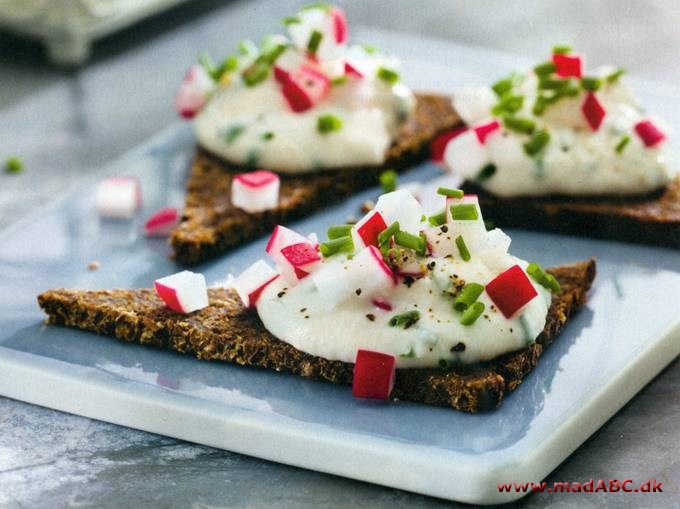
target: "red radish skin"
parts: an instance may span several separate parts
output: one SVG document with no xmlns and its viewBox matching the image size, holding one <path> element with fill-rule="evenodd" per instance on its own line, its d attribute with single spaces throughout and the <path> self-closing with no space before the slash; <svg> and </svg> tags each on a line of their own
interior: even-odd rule
<svg viewBox="0 0 680 509">
<path fill-rule="evenodd" d="M 378 235 L 388 227 L 382 215 L 378 211 L 373 211 L 367 220 L 357 227 L 357 232 L 366 246 L 378 246 Z"/>
<path fill-rule="evenodd" d="M 361 73 L 358 69 L 348 62 L 345 62 L 344 70 L 346 75 L 358 78 L 364 78 L 363 73 Z"/>
<path fill-rule="evenodd" d="M 302 235 L 281 225 L 277 225 L 274 229 L 270 238 L 264 250 L 271 256 L 275 251 L 279 251 L 289 245 L 308 241 Z"/>
<path fill-rule="evenodd" d="M 293 267 L 300 268 L 314 263 L 320 261 L 320 256 L 316 246 L 307 242 L 305 243 L 298 243 L 287 246 L 281 249 L 281 253 Z"/>
<path fill-rule="evenodd" d="M 521 308 L 538 295 L 536 290 L 530 281 L 523 269 L 518 265 L 514 265 L 499 275 L 485 286 L 485 290 L 498 309 L 502 312 L 505 317 L 509 319 Z"/>
<path fill-rule="evenodd" d="M 148 236 L 152 236 L 163 237 L 169 235 L 170 231 L 177 225 L 179 217 L 179 213 L 177 208 L 163 208 L 158 211 L 147 220 L 145 224 L 145 234 Z"/>
<path fill-rule="evenodd" d="M 285 83 L 289 78 L 291 74 L 287 71 L 275 65 L 274 70 L 274 77 L 277 82 L 281 84 Z"/>
<path fill-rule="evenodd" d="M 640 138 L 646 147 L 653 147 L 665 140 L 666 135 L 660 130 L 649 120 L 645 120 L 637 123 L 634 127 L 635 132 Z"/>
<path fill-rule="evenodd" d="M 393 309 L 392 305 L 388 302 L 382 299 L 372 299 L 372 304 L 378 308 L 385 311 L 390 311 Z"/>
<path fill-rule="evenodd" d="M 279 179 L 277 174 L 268 170 L 257 170 L 251 172 L 240 174 L 235 176 L 234 179 L 246 186 L 252 188 L 257 188 L 265 186 Z"/>
<path fill-rule="evenodd" d="M 311 108 L 326 95 L 330 86 L 330 80 L 324 74 L 308 65 L 303 65 L 297 70 L 290 74 L 284 82 L 282 86 L 282 92 L 290 107 L 293 111 L 298 113 L 303 112 Z"/>
<path fill-rule="evenodd" d="M 352 392 L 354 397 L 359 398 L 388 400 L 394 386 L 396 370 L 396 356 L 368 350 L 359 349 L 356 356 L 354 368 Z"/>
<path fill-rule="evenodd" d="M 599 128 L 606 114 L 606 112 L 594 92 L 590 91 L 586 95 L 586 97 L 581 107 L 584 116 L 586 121 L 593 131 L 597 131 Z"/>
<path fill-rule="evenodd" d="M 495 120 L 494 121 L 474 127 L 474 131 L 480 143 L 484 145 L 488 136 L 500 129 L 500 123 Z"/>
<path fill-rule="evenodd" d="M 580 56 L 575 55 L 553 54 L 552 60 L 556 69 L 555 74 L 560 77 L 567 78 L 571 77 L 580 78 L 582 77 L 582 60 Z"/>
<path fill-rule="evenodd" d="M 277 274 L 257 288 L 248 294 L 248 308 L 254 308 L 262 293 L 267 286 L 280 276 Z"/>
<path fill-rule="evenodd" d="M 333 7 L 330 12 L 333 22 L 335 42 L 338 44 L 342 44 L 346 42 L 348 37 L 348 26 L 345 14 L 343 10 L 337 7 Z"/>
<path fill-rule="evenodd" d="M 432 142 L 430 148 L 431 158 L 435 163 L 439 163 L 443 162 L 445 150 L 449 142 L 461 134 L 467 131 L 467 128 L 462 127 L 458 127 L 439 134 Z"/>
<path fill-rule="evenodd" d="M 176 289 L 166 286 L 156 281 L 154 283 L 154 287 L 157 294 L 169 308 L 176 312 L 180 313 L 184 313 L 184 309 L 182 307 L 178 298 Z"/>
<path fill-rule="evenodd" d="M 396 275 L 385 262 L 383 258 L 382 254 L 378 248 L 370 244 L 366 249 L 368 249 L 370 253 L 386 276 L 389 277 L 393 284 L 397 283 Z"/>
</svg>

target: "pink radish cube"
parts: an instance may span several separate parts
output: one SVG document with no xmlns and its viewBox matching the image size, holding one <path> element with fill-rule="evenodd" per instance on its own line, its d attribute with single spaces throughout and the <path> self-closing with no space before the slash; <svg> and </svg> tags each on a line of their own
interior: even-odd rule
<svg viewBox="0 0 680 509">
<path fill-rule="evenodd" d="M 388 226 L 398 220 L 401 230 L 415 234 L 419 233 L 422 221 L 423 209 L 420 203 L 409 191 L 402 188 L 392 192 L 381 195 L 377 201 L 374 210 L 380 213 Z"/>
<path fill-rule="evenodd" d="M 586 94 L 586 97 L 581 107 L 584 116 L 586 121 L 593 131 L 597 131 L 599 128 L 606 114 L 604 107 L 602 106 L 594 92 L 590 91 Z"/>
<path fill-rule="evenodd" d="M 186 119 L 191 119 L 204 106 L 215 87 L 215 83 L 202 66 L 198 65 L 193 65 L 187 72 L 183 81 L 178 90 L 175 101 L 175 106 L 179 115 Z"/>
<path fill-rule="evenodd" d="M 499 275 L 487 284 L 485 290 L 498 309 L 502 312 L 505 317 L 509 319 L 519 310 L 538 295 L 538 294 L 525 272 L 519 265 L 514 265 Z"/>
<path fill-rule="evenodd" d="M 396 368 L 396 357 L 393 355 L 362 349 L 358 349 L 354 367 L 352 392 L 354 397 L 363 398 L 387 400 L 394 387 Z"/>
<path fill-rule="evenodd" d="M 157 294 L 170 309 L 179 313 L 189 313 L 207 307 L 209 303 L 205 277 L 201 274 L 188 271 L 183 271 L 172 275 L 159 279 L 154 282 L 154 287 Z"/>
<path fill-rule="evenodd" d="M 355 66 L 350 63 L 351 62 L 346 61 L 344 65 L 344 71 L 347 76 L 355 77 L 360 79 L 364 77 L 363 73 Z"/>
<path fill-rule="evenodd" d="M 396 277 L 392 270 L 385 262 L 379 249 L 373 245 L 369 245 L 354 256 L 350 263 L 352 274 L 356 281 L 357 287 L 362 289 L 361 295 L 369 298 L 383 295 L 396 285 Z"/>
<path fill-rule="evenodd" d="M 649 120 L 645 120 L 637 123 L 634 127 L 635 132 L 640 138 L 646 147 L 651 147 L 655 146 L 661 142 L 666 138 L 666 135 Z"/>
<path fill-rule="evenodd" d="M 255 171 L 236 175 L 233 180 L 231 190 L 231 200 L 233 205 L 247 212 L 252 213 L 261 212 L 275 208 L 278 204 L 280 187 L 280 180 L 277 174 L 267 170 L 257 170 Z"/>
<path fill-rule="evenodd" d="M 233 280 L 232 286 L 236 291 L 240 298 L 246 308 L 251 308 L 255 307 L 262 292 L 272 281 L 279 277 L 278 273 L 262 260 L 258 260 Z"/>
<path fill-rule="evenodd" d="M 371 211 L 356 224 L 354 229 L 361 240 L 361 244 L 357 244 L 360 246 L 362 245 L 367 246 L 369 245 L 378 246 L 378 235 L 388 227 L 382 215 L 376 211 Z"/>
<path fill-rule="evenodd" d="M 319 254 L 318 245 L 314 245 L 309 242 L 301 242 L 303 243 L 292 244 L 281 249 L 281 254 L 294 269 L 298 279 L 302 279 L 315 269 L 322 259 Z"/>
<path fill-rule="evenodd" d="M 556 68 L 555 72 L 557 76 L 565 78 L 573 77 L 578 78 L 582 78 L 582 61 L 581 57 L 576 55 L 554 54 L 552 60 Z"/>
<path fill-rule="evenodd" d="M 334 39 L 337 44 L 342 44 L 346 42 L 348 38 L 348 25 L 346 19 L 345 12 L 341 9 L 336 7 L 332 7 L 330 11 L 330 15 L 333 23 L 334 31 Z"/>
<path fill-rule="evenodd" d="M 141 187 L 137 178 L 128 176 L 119 176 L 106 178 L 99 184 L 96 194 L 96 207 L 100 215 L 104 217 L 127 219 L 131 218 L 139 207 L 141 207 Z"/>
<path fill-rule="evenodd" d="M 500 130 L 500 125 L 499 121 L 495 120 L 484 124 L 482 124 L 475 127 L 473 129 L 480 144 L 484 145 L 488 136 L 497 131 Z"/>
<path fill-rule="evenodd" d="M 439 134 L 432 142 L 430 147 L 431 159 L 436 163 L 442 162 L 444 158 L 444 154 L 446 147 L 450 141 L 458 136 L 467 130 L 467 128 L 461 127 L 457 127 Z"/>
<path fill-rule="evenodd" d="M 465 131 L 449 141 L 444 151 L 444 161 L 447 168 L 461 176 L 471 179 L 477 176 L 480 170 L 490 161 L 487 146 L 481 144 L 478 135 L 474 130 L 470 129 Z"/>
<path fill-rule="evenodd" d="M 307 275 L 306 271 L 300 267 L 295 267 L 289 260 L 283 252 L 286 247 L 298 244 L 307 244 L 311 246 L 316 250 L 318 246 L 300 234 L 281 225 L 277 225 L 274 230 L 269 240 L 265 249 L 266 251 L 274 261 L 285 280 L 294 285 L 298 280 Z M 288 252 L 289 257 L 291 252 Z"/>
<path fill-rule="evenodd" d="M 168 236 L 174 227 L 178 224 L 179 216 L 178 208 L 163 208 L 156 212 L 146 221 L 144 229 L 147 236 L 162 237 Z"/>
<path fill-rule="evenodd" d="M 319 71 L 308 65 L 303 65 L 297 70 L 289 74 L 288 79 L 282 84 L 282 92 L 291 109 L 295 112 L 303 112 L 311 108 L 319 102 L 327 93 L 330 87 L 330 80 L 326 75 Z"/>
</svg>

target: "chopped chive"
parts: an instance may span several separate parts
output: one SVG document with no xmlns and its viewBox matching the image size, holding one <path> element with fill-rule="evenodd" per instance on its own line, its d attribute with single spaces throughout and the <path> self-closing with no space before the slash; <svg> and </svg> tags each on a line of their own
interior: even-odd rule
<svg viewBox="0 0 680 509">
<path fill-rule="evenodd" d="M 538 83 L 538 88 L 542 90 L 555 90 L 557 91 L 562 90 L 570 84 L 570 80 L 566 79 L 554 79 L 546 77 L 540 77 Z"/>
<path fill-rule="evenodd" d="M 605 78 L 607 83 L 610 84 L 616 83 L 619 79 L 626 71 L 622 68 L 618 68 L 618 69 L 611 73 Z"/>
<path fill-rule="evenodd" d="M 615 148 L 616 153 L 620 154 L 621 153 L 622 153 L 628 144 L 631 140 L 631 137 L 628 135 L 624 135 L 617 144 Z"/>
<path fill-rule="evenodd" d="M 451 212 L 453 220 L 475 220 L 479 218 L 478 213 L 476 205 L 471 203 L 464 204 L 454 205 L 450 207 Z"/>
<path fill-rule="evenodd" d="M 525 153 L 531 157 L 535 156 L 541 152 L 550 141 L 550 134 L 545 130 L 539 130 L 534 133 L 529 140 L 523 144 Z"/>
<path fill-rule="evenodd" d="M 535 74 L 539 76 L 544 76 L 549 75 L 555 72 L 556 68 L 555 64 L 552 62 L 545 62 L 538 65 L 533 68 Z"/>
<path fill-rule="evenodd" d="M 552 50 L 553 54 L 569 54 L 572 50 L 571 46 L 565 45 L 555 45 Z"/>
<path fill-rule="evenodd" d="M 484 311 L 485 307 L 484 303 L 480 302 L 476 302 L 473 304 L 464 311 L 460 319 L 460 323 L 465 326 L 469 326 L 475 323 L 475 322 Z"/>
<path fill-rule="evenodd" d="M 371 45 L 366 44 L 362 44 L 364 45 L 361 45 L 362 49 L 368 54 L 376 54 L 378 51 L 376 47 Z"/>
<path fill-rule="evenodd" d="M 411 358 L 415 357 L 415 352 L 413 347 L 410 347 L 408 351 L 404 353 L 399 354 L 400 357 L 403 358 Z"/>
<path fill-rule="evenodd" d="M 390 84 L 393 84 L 399 81 L 399 74 L 395 71 L 391 69 L 380 66 L 377 71 L 377 77 L 386 82 Z"/>
<path fill-rule="evenodd" d="M 427 245 L 425 240 L 423 237 L 399 230 L 394 233 L 394 239 L 395 243 L 403 247 L 411 249 L 421 256 L 425 254 L 426 249 Z"/>
<path fill-rule="evenodd" d="M 319 133 L 323 134 L 327 134 L 341 129 L 343 124 L 342 120 L 338 117 L 331 114 L 322 115 L 317 118 L 317 129 Z"/>
<path fill-rule="evenodd" d="M 455 188 L 451 188 L 439 187 L 437 190 L 437 194 L 442 195 L 448 197 L 459 199 L 464 197 L 464 191 L 460 189 Z"/>
<path fill-rule="evenodd" d="M 354 246 L 351 235 L 340 237 L 328 240 L 328 241 L 320 243 L 319 247 L 322 255 L 325 257 L 328 257 L 340 252 L 346 252 L 350 253 L 354 250 Z"/>
<path fill-rule="evenodd" d="M 536 99 L 532 109 L 532 113 L 537 116 L 542 115 L 550 104 L 552 104 L 552 98 L 540 95 Z"/>
<path fill-rule="evenodd" d="M 440 226 L 446 223 L 446 210 L 444 210 L 439 213 L 429 217 L 428 220 L 429 223 L 434 226 Z"/>
<path fill-rule="evenodd" d="M 256 55 L 259 51 L 256 44 L 252 41 L 248 39 L 243 39 L 238 44 L 238 50 L 240 54 L 245 56 L 250 55 Z"/>
<path fill-rule="evenodd" d="M 317 30 L 313 30 L 311 34 L 307 45 L 307 49 L 310 53 L 315 54 L 318 50 L 318 49 L 323 38 L 323 34 Z"/>
<path fill-rule="evenodd" d="M 328 239 L 332 239 L 331 240 L 344 237 L 351 235 L 351 231 L 353 227 L 352 225 L 333 225 L 328 228 L 327 233 Z"/>
<path fill-rule="evenodd" d="M 334 79 L 331 80 L 331 85 L 334 86 L 338 86 L 344 84 L 348 81 L 348 77 L 345 75 L 334 78 Z"/>
<path fill-rule="evenodd" d="M 405 329 L 407 329 L 417 322 L 420 318 L 420 313 L 417 309 L 412 311 L 410 311 L 396 315 L 390 318 L 389 322 L 388 322 L 390 326 L 402 327 Z"/>
<path fill-rule="evenodd" d="M 492 89 L 498 97 L 502 97 L 511 91 L 513 87 L 513 83 L 512 78 L 506 78 L 498 81 L 494 83 L 491 87 Z"/>
<path fill-rule="evenodd" d="M 475 179 L 478 182 L 482 182 L 487 180 L 493 176 L 497 172 L 497 167 L 493 163 L 489 163 L 483 167 L 480 171 Z"/>
<path fill-rule="evenodd" d="M 550 274 L 548 274 L 537 264 L 532 262 L 527 267 L 526 271 L 537 283 L 555 293 L 559 293 L 561 289 L 560 285 L 556 278 Z"/>
<path fill-rule="evenodd" d="M 256 85 L 264 81 L 268 77 L 270 70 L 270 66 L 263 62 L 255 62 L 244 70 L 242 74 L 242 78 L 247 87 L 251 87 Z"/>
<path fill-rule="evenodd" d="M 379 182 L 384 192 L 387 193 L 392 192 L 396 190 L 398 185 L 398 175 L 396 171 L 392 169 L 382 171 L 379 176 Z"/>
<path fill-rule="evenodd" d="M 289 25 L 301 23 L 301 19 L 299 17 L 295 16 L 287 16 L 282 19 L 282 24 L 286 26 L 290 26 Z"/>
<path fill-rule="evenodd" d="M 398 232 L 400 227 L 399 222 L 394 222 L 384 230 L 378 234 L 378 242 L 381 247 L 389 243 L 390 238 L 397 232 Z"/>
<path fill-rule="evenodd" d="M 458 248 L 459 253 L 462 259 L 467 262 L 471 259 L 471 256 L 463 238 L 462 235 L 458 235 L 455 240 L 456 245 Z"/>
<path fill-rule="evenodd" d="M 269 49 L 264 53 L 258 57 L 258 61 L 273 65 L 281 54 L 285 52 L 288 47 L 286 44 L 279 43 L 275 45 Z"/>
<path fill-rule="evenodd" d="M 231 72 L 237 69 L 239 63 L 238 59 L 235 55 L 231 55 L 226 57 L 220 65 L 214 72 L 213 76 L 216 81 L 220 79 L 225 73 Z"/>
<path fill-rule="evenodd" d="M 245 166 L 251 167 L 255 167 L 258 163 L 261 156 L 261 153 L 256 149 L 251 149 L 247 152 L 245 162 Z"/>
<path fill-rule="evenodd" d="M 451 364 L 449 360 L 447 359 L 441 358 L 438 360 L 438 364 L 441 369 L 447 369 L 451 367 Z"/>
<path fill-rule="evenodd" d="M 5 161 L 4 168 L 7 173 L 14 173 L 14 174 L 22 172 L 24 168 L 23 162 L 16 156 L 12 156 Z"/>
<path fill-rule="evenodd" d="M 499 116 L 506 113 L 514 113 L 518 111 L 522 108 L 524 101 L 524 97 L 516 95 L 507 95 L 500 100 L 491 110 L 493 115 Z"/>
<path fill-rule="evenodd" d="M 523 134 L 532 134 L 535 129 L 535 124 L 533 120 L 527 118 L 519 117 L 507 116 L 503 116 L 503 122 L 504 126 L 509 130 L 517 132 Z"/>
<path fill-rule="evenodd" d="M 496 228 L 495 222 L 492 220 L 484 220 L 484 222 L 485 230 L 488 231 L 492 230 Z"/>
<path fill-rule="evenodd" d="M 214 62 L 210 56 L 206 52 L 201 52 L 198 56 L 198 60 L 199 64 L 205 70 L 207 74 L 214 78 L 216 67 Z"/>
<path fill-rule="evenodd" d="M 468 283 L 463 288 L 454 301 L 453 307 L 456 311 L 463 312 L 474 303 L 475 303 L 484 290 L 484 286 L 478 283 Z"/>
<path fill-rule="evenodd" d="M 275 136 L 274 132 L 270 131 L 269 131 L 262 133 L 261 138 L 265 141 L 271 141 Z"/>
<path fill-rule="evenodd" d="M 242 124 L 236 124 L 231 126 L 230 126 L 225 130 L 224 135 L 227 144 L 231 144 L 246 131 L 246 126 Z"/>
<path fill-rule="evenodd" d="M 595 77 L 590 77 L 586 76 L 582 77 L 580 82 L 583 89 L 589 91 L 596 91 L 600 89 L 602 85 L 602 79 Z"/>
</svg>

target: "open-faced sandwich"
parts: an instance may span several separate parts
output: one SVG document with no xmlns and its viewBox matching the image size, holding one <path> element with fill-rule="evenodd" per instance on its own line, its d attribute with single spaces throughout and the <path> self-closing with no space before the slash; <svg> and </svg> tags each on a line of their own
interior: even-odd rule
<svg viewBox="0 0 680 509">
<path fill-rule="evenodd" d="M 454 96 L 453 106 L 469 128 L 450 132 L 443 156 L 446 166 L 465 179 L 464 188 L 478 193 L 487 216 L 501 226 L 547 230 L 658 245 L 680 247 L 680 176 L 669 167 L 665 129 L 662 122 L 646 113 L 636 102 L 624 82 L 622 69 L 602 67 L 586 73 L 582 57 L 572 53 L 568 47 L 554 47 L 551 59 L 525 72 L 514 73 L 487 87 L 461 89 Z"/>
<path fill-rule="evenodd" d="M 203 275 L 185 271 L 157 280 L 154 289 L 84 291 L 59 289 L 48 291 L 37 297 L 52 323 L 81 328 L 121 339 L 192 354 L 202 359 L 228 361 L 243 365 L 268 368 L 336 383 L 351 384 L 356 397 L 385 399 L 392 397 L 473 412 L 497 407 L 506 393 L 515 389 L 536 364 L 540 355 L 584 302 L 596 271 L 593 260 L 543 270 L 540 266 L 509 255 L 510 238 L 498 229 L 486 230 L 476 196 L 454 189 L 440 188 L 441 212 L 425 218 L 420 203 L 405 189 L 381 195 L 374 208 L 355 225 L 331 226 L 323 243 L 278 225 L 265 248 L 275 267 L 260 259 L 225 287 L 207 289 Z"/>
<path fill-rule="evenodd" d="M 229 56 L 218 65 L 206 57 L 190 69 L 177 95 L 176 105 L 180 115 L 193 121 L 198 147 L 187 185 L 186 205 L 179 225 L 170 236 L 176 259 L 183 264 L 200 262 L 268 231 L 278 223 L 297 217 L 376 183 L 381 170 L 387 168 L 404 169 L 427 158 L 430 143 L 436 135 L 459 124 L 448 98 L 414 93 L 400 81 L 399 62 L 370 47 L 348 45 L 348 27 L 343 10 L 319 2 L 303 9 L 297 15 L 283 20 L 289 35 L 267 36 L 259 47 L 248 41 L 239 44 L 238 54 Z M 267 169 L 270 173 L 239 180 L 237 175 L 255 167 Z M 241 199 L 245 190 L 249 199 Z"/>
</svg>

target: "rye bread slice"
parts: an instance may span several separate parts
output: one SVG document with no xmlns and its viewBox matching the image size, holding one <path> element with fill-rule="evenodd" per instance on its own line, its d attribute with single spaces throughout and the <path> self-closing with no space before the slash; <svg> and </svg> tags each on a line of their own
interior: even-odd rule
<svg viewBox="0 0 680 509">
<path fill-rule="evenodd" d="M 580 198 L 558 197 L 534 197 L 500 198 L 485 192 L 473 184 L 465 183 L 466 191 L 478 194 L 480 206 L 484 212 L 484 217 L 503 228 L 519 228 L 554 232 L 667 247 L 680 248 L 680 175 L 664 189 L 646 196 L 628 197 L 588 197 Z"/>
<path fill-rule="evenodd" d="M 310 173 L 294 176 L 281 175 L 280 202 L 278 208 L 261 213 L 250 214 L 231 206 L 230 201 L 231 182 L 234 175 L 248 170 L 229 164 L 199 148 L 194 159 L 187 184 L 186 203 L 180 223 L 171 235 L 170 241 L 177 261 L 183 264 L 194 264 L 212 258 L 229 249 L 271 231 L 276 224 L 298 218 L 377 183 L 379 173 L 386 168 L 403 170 L 421 162 L 429 157 L 429 144 L 437 134 L 460 124 L 461 120 L 452 108 L 450 98 L 439 96 L 418 94 L 415 113 L 402 128 L 394 145 L 389 149 L 384 166 Z"/>
<path fill-rule="evenodd" d="M 47 314 L 49 323 L 76 327 L 130 342 L 136 342 L 195 356 L 204 360 L 220 360 L 247 366 L 267 368 L 340 384 L 352 384 L 353 364 L 328 360 L 304 353 L 277 339 L 265 330 L 256 313 L 244 309 L 233 290 L 209 289 L 210 305 L 205 309 L 186 315 L 176 313 L 165 307 L 152 289 L 86 291 L 60 289 L 48 291 L 38 296 L 38 302 Z M 546 325 L 534 345 L 480 365 L 442 369 L 398 369 L 393 396 L 400 399 L 474 412 L 496 408 L 501 402 L 505 393 L 514 390 L 537 363 L 542 352 L 559 334 L 568 320 L 586 301 L 586 294 L 595 276 L 595 261 L 591 260 L 548 269 L 562 284 L 562 292 L 553 298 Z"/>
</svg>

